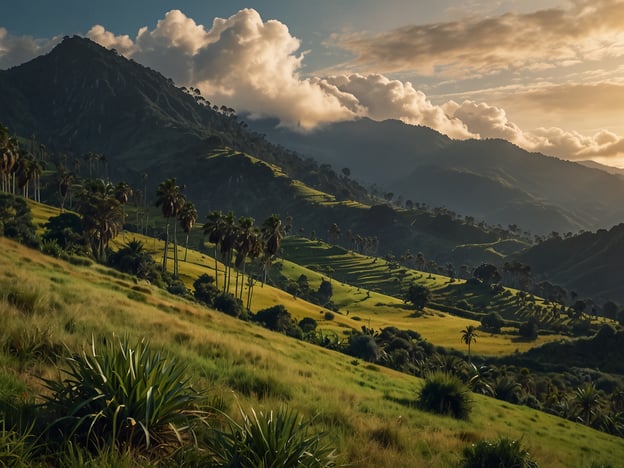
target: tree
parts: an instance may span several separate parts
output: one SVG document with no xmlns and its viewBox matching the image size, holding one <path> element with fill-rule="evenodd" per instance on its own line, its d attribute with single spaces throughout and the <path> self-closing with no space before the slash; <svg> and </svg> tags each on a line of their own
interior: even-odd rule
<svg viewBox="0 0 624 468">
<path fill-rule="evenodd" d="M 491 312 L 485 316 L 481 319 L 481 323 L 484 328 L 490 330 L 497 332 L 500 332 L 501 327 L 504 326 L 505 322 L 504 320 L 498 312 Z"/>
<path fill-rule="evenodd" d="M 208 241 L 214 245 L 214 252 L 215 286 L 218 290 L 218 252 L 224 233 L 224 217 L 221 211 L 212 211 L 207 215 L 206 222 L 203 227 L 204 234 L 208 236 Z"/>
<path fill-rule="evenodd" d="M 417 310 L 422 311 L 427 304 L 431 298 L 431 294 L 430 290 L 426 287 L 422 285 L 412 284 L 405 293 L 403 298 L 405 302 L 410 302 Z"/>
<path fill-rule="evenodd" d="M 603 316 L 606 318 L 614 320 L 616 318 L 618 310 L 618 306 L 615 302 L 611 301 L 608 301 L 604 304 L 603 309 Z"/>
<path fill-rule="evenodd" d="M 122 234 L 123 232 L 123 225 L 125 222 L 126 217 L 125 214 L 125 205 L 128 203 L 129 199 L 133 192 L 129 184 L 125 182 L 119 182 L 114 188 L 114 195 L 117 200 L 121 205 L 122 209 Z"/>
<path fill-rule="evenodd" d="M 264 252 L 263 263 L 264 267 L 263 284 L 266 282 L 266 278 L 271 265 L 273 256 L 277 254 L 281 246 L 281 242 L 284 236 L 281 220 L 277 214 L 273 214 L 263 222 L 261 230 L 261 236 L 264 243 Z"/>
<path fill-rule="evenodd" d="M 461 337 L 461 342 L 465 343 L 468 347 L 468 363 L 471 364 L 471 344 L 476 341 L 477 334 L 476 333 L 476 329 L 473 325 L 468 325 L 465 329 L 461 331 L 462 336 Z"/>
<path fill-rule="evenodd" d="M 176 184 L 176 179 L 172 178 L 164 181 L 159 184 L 156 194 L 156 199 L 155 205 L 162 208 L 162 213 L 166 220 L 166 235 L 163 260 L 163 272 L 167 272 L 167 264 L 169 237 L 169 224 L 171 218 L 176 218 L 184 203 L 184 197 L 181 192 L 182 189 Z M 174 223 L 174 277 L 178 277 L 177 246 L 177 224 Z"/>
<path fill-rule="evenodd" d="M 496 266 L 491 264 L 486 264 L 484 263 L 475 269 L 474 273 L 474 277 L 479 280 L 484 284 L 488 285 L 500 281 L 501 277 Z"/>
<path fill-rule="evenodd" d="M 599 393 L 593 383 L 587 382 L 581 387 L 577 388 L 575 395 L 575 402 L 581 411 L 581 420 L 585 425 L 590 425 L 595 408 L 598 406 L 600 398 Z"/>
<path fill-rule="evenodd" d="M 178 217 L 181 226 L 186 235 L 185 240 L 185 251 L 184 262 L 188 261 L 187 260 L 188 248 L 188 243 L 189 235 L 190 231 L 195 224 L 197 220 L 198 214 L 196 209 L 193 203 L 189 201 L 186 201 L 180 210 Z"/>
<path fill-rule="evenodd" d="M 77 210 L 82 217 L 83 226 L 85 234 L 90 242 L 93 253 L 96 258 L 102 262 L 105 258 L 105 253 L 109 243 L 118 233 L 120 229 L 122 221 L 122 215 L 121 204 L 112 196 L 110 187 L 102 181 L 97 180 L 84 185 L 80 197 L 80 202 Z"/>
</svg>

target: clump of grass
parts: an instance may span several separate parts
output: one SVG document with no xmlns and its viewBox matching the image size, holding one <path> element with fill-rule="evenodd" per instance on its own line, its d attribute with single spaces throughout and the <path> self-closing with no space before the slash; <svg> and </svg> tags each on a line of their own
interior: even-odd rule
<svg viewBox="0 0 624 468">
<path fill-rule="evenodd" d="M 292 396 L 289 387 L 280 381 L 269 375 L 265 376 L 256 375 L 254 372 L 241 368 L 233 370 L 228 378 L 227 383 L 235 390 L 246 396 L 250 396 L 254 395 L 259 399 L 271 397 L 283 400 L 290 400 Z"/>
<path fill-rule="evenodd" d="M 5 421 L 3 419 L 0 423 L 0 466 L 7 467 L 16 467 L 16 468 L 33 466 L 37 445 L 33 443 L 34 437 L 32 433 L 32 425 L 23 432 L 7 428 Z"/>
<path fill-rule="evenodd" d="M 519 441 L 506 438 L 501 438 L 495 441 L 482 441 L 465 448 L 463 452 L 464 457 L 460 466 L 464 468 L 498 467 L 503 468 L 537 468 L 538 464 L 532 459 L 528 451 L 522 447 Z"/>
<path fill-rule="evenodd" d="M 115 337 L 107 341 L 102 351 L 96 350 L 95 339 L 91 342 L 90 352 L 84 352 L 67 358 L 67 368 L 63 370 L 63 378 L 44 381 L 51 394 L 46 397 L 44 409 L 56 415 L 47 432 L 51 434 L 60 433 L 65 441 L 79 443 L 86 447 L 100 447 L 102 442 L 124 449 L 146 450 L 155 447 L 166 451 L 176 445 L 182 445 L 195 435 L 194 429 L 205 414 L 196 408 L 205 398 L 192 389 L 188 378 L 184 376 L 185 368 L 173 358 L 161 352 L 153 352 L 148 342 L 142 340 L 133 346 L 125 336 L 122 340 Z"/>
<path fill-rule="evenodd" d="M 443 372 L 435 372 L 426 377 L 425 382 L 419 391 L 417 401 L 420 408 L 424 410 L 450 416 L 459 419 L 467 419 L 471 411 L 472 403 L 469 396 L 470 392 L 469 388 L 455 375 Z"/>
<path fill-rule="evenodd" d="M 304 423 L 296 412 L 283 408 L 276 411 L 264 412 L 257 412 L 252 408 L 249 415 L 241 410 L 242 422 L 240 425 L 228 417 L 228 424 L 225 430 L 214 429 L 206 443 L 210 454 L 208 464 L 215 467 L 237 467 L 244 468 L 290 466 L 312 467 L 317 468 L 335 466 L 335 450 L 323 441 L 324 437 L 321 433 L 309 434 L 310 421 Z"/>
<path fill-rule="evenodd" d="M 385 425 L 369 431 L 369 439 L 375 442 L 385 449 L 392 449 L 400 451 L 405 447 L 398 431 L 395 428 Z"/>
</svg>

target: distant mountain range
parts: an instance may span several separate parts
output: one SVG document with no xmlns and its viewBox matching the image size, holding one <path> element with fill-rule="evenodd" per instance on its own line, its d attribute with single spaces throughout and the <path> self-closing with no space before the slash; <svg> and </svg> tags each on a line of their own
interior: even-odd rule
<svg viewBox="0 0 624 468">
<path fill-rule="evenodd" d="M 565 232 L 610 227 L 624 219 L 624 180 L 617 175 L 607 173 L 600 164 L 589 167 L 536 153 L 530 153 L 504 140 L 453 140 L 429 128 L 409 125 L 396 121 L 377 122 L 367 119 L 330 124 L 314 132 L 302 133 L 275 126 L 274 120 L 249 121 L 250 127 L 267 135 L 269 139 L 330 164 L 338 170 L 347 166 L 352 176 L 368 184 L 375 184 L 383 190 L 403 198 L 439 206 L 495 224 L 516 224 L 535 233 Z"/>
</svg>

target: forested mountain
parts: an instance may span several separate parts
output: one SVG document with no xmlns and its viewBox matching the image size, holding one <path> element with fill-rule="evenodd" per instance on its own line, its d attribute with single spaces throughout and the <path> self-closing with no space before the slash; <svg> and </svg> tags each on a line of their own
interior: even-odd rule
<svg viewBox="0 0 624 468">
<path fill-rule="evenodd" d="M 67 38 L 51 52 L 22 65 L 0 72 L 0 120 L 11 132 L 44 144 L 49 159 L 68 170 L 91 176 L 92 162 L 84 159 L 85 153 L 99 153 L 105 156 L 105 167 L 93 171 L 94 175 L 124 180 L 137 187 L 146 187 L 148 196 L 162 180 L 175 176 L 203 216 L 210 210 L 232 210 L 237 215 L 248 215 L 260 219 L 274 213 L 294 218 L 294 228 L 327 240 L 329 227 L 336 222 L 343 233 L 376 238 L 380 253 L 423 250 L 429 258 L 444 261 L 454 246 L 465 243 L 493 242 L 499 235 L 485 226 L 477 226 L 445 213 L 438 214 L 427 210 L 398 210 L 384 204 L 382 199 L 371 197 L 365 189 L 341 171 L 299 156 L 292 150 L 270 143 L 263 135 L 249 130 L 230 108 L 213 106 L 196 91 L 177 88 L 172 81 L 153 71 L 83 38 Z"/>
<path fill-rule="evenodd" d="M 315 132 L 303 134 L 276 127 L 272 121 L 249 122 L 251 127 L 267 134 L 270 139 L 337 167 L 349 167 L 353 176 L 402 197 L 440 206 L 496 224 L 517 224 L 536 233 L 563 232 L 610 227 L 624 219 L 624 208 L 621 204 L 624 194 L 624 182 L 620 177 L 592 168 L 536 153 L 530 153 L 504 140 L 480 140 L 454 141 L 428 128 L 408 125 L 397 121 L 374 122 L 367 119 L 331 124 Z"/>
<path fill-rule="evenodd" d="M 587 232 L 565 239 L 554 237 L 529 249 L 519 257 L 521 261 L 530 265 L 534 276 L 538 279 L 547 279 L 554 283 L 564 284 L 583 298 L 588 297 L 598 300 L 615 300 L 619 302 L 624 302 L 624 290 L 622 286 L 622 259 L 624 259 L 624 224 L 619 224 L 608 230 L 601 229 L 596 232 Z"/>
</svg>

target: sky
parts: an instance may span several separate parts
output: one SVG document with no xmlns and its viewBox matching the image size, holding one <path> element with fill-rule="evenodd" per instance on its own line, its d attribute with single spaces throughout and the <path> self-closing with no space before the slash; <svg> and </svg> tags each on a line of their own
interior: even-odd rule
<svg viewBox="0 0 624 468">
<path fill-rule="evenodd" d="M 384 0 L 226 0 L 113 0 L 103 1 L 65 0 L 4 0 L 0 22 L 0 70 L 17 65 L 51 50 L 66 35 L 82 35 L 160 72 L 181 86 L 197 87 L 208 101 L 259 117 L 278 117 L 282 125 L 307 132 L 331 122 L 368 117 L 378 120 L 394 118 L 410 124 L 425 125 L 457 139 L 478 138 L 504 138 L 528 150 L 573 160 L 589 159 L 624 168 L 624 0 Z"/>
</svg>

